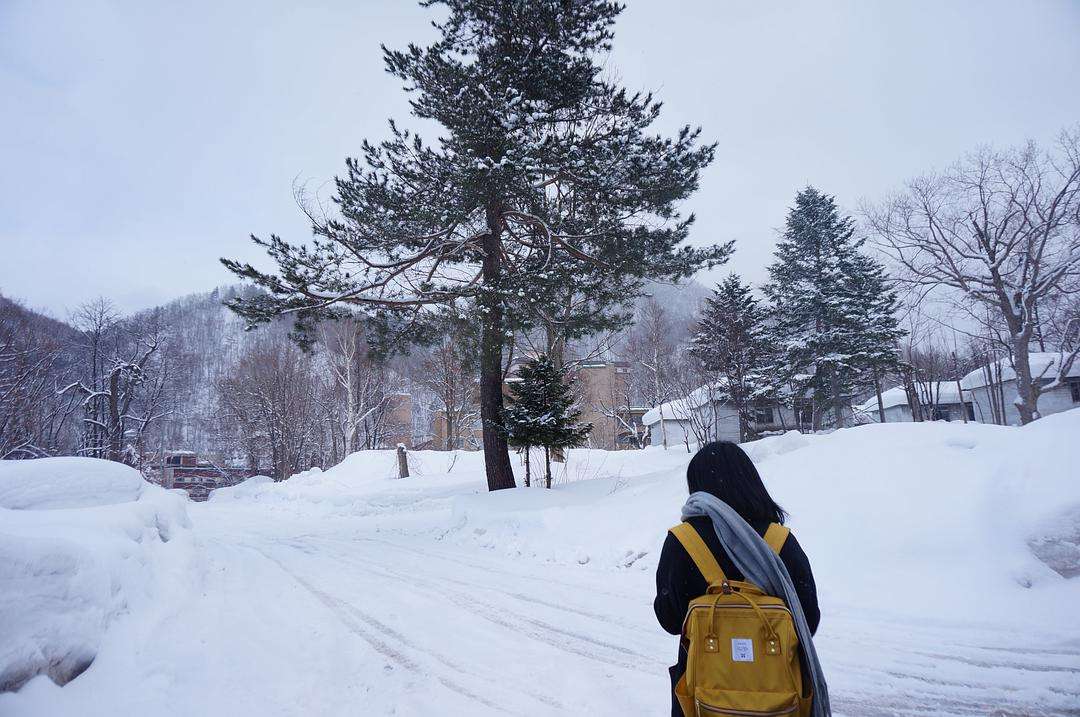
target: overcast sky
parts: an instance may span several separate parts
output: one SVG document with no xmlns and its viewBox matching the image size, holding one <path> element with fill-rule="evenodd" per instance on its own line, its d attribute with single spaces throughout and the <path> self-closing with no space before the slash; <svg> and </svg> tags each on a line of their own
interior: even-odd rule
<svg viewBox="0 0 1080 717">
<path fill-rule="evenodd" d="M 307 237 L 307 226 L 291 200 L 296 178 L 316 189 L 342 170 L 345 156 L 357 154 L 362 138 L 385 137 L 387 117 L 407 118 L 407 104 L 397 82 L 383 72 L 379 43 L 397 47 L 431 39 L 430 14 L 408 0 L 221 1 L 0 0 L 0 292 L 60 317 L 81 302 L 103 294 L 128 311 L 232 281 L 217 257 L 260 258 L 247 235 L 277 233 L 294 240 Z M 691 122 L 720 144 L 716 163 L 703 175 L 701 190 L 686 208 L 698 214 L 693 243 L 737 239 L 738 252 L 729 266 L 755 282 L 761 281 L 787 207 L 798 189 L 812 183 L 851 210 L 896 188 L 908 177 L 947 163 L 981 143 L 1004 145 L 1051 139 L 1061 127 L 1080 121 L 1080 2 L 1043 0 L 784 2 L 705 0 L 627 0 L 609 63 L 632 89 L 654 89 L 665 102 L 664 129 Z"/>
</svg>

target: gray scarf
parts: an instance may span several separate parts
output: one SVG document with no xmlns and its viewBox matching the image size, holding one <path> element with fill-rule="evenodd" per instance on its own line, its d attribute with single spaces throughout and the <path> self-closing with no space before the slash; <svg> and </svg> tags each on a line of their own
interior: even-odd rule
<svg viewBox="0 0 1080 717">
<path fill-rule="evenodd" d="M 829 717 L 831 713 L 827 687 L 808 626 L 797 594 L 785 565 L 753 528 L 733 509 L 721 500 L 706 492 L 696 492 L 691 494 L 682 510 L 682 520 L 697 516 L 708 516 L 722 544 L 736 566 L 748 580 L 771 596 L 782 598 L 792 613 L 796 630 L 809 672 L 809 679 L 814 689 L 812 717 Z"/>
</svg>

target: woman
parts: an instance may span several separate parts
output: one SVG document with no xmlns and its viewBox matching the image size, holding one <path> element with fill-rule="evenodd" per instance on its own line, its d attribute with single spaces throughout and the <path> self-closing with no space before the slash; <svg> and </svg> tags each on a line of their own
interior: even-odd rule
<svg viewBox="0 0 1080 717">
<path fill-rule="evenodd" d="M 787 514 L 770 497 L 752 461 L 738 445 L 730 442 L 715 442 L 705 446 L 693 457 L 686 471 L 689 493 L 707 493 L 729 506 L 760 535 L 764 536 L 770 523 L 784 523 Z M 669 634 L 680 634 L 690 601 L 705 594 L 709 585 L 677 538 L 669 532 L 663 547 L 656 573 L 657 593 L 653 606 L 659 623 Z M 816 632 L 820 618 L 815 585 L 808 559 L 793 535 L 789 535 L 778 554 L 789 575 L 810 632 Z M 719 538 L 710 515 L 691 515 L 684 520 L 693 527 L 716 558 L 727 577 L 733 581 L 745 579 Z M 686 651 L 680 647 L 677 664 L 669 669 L 673 688 L 686 670 Z M 677 701 L 672 697 L 672 716 L 682 717 L 683 713 Z"/>
</svg>

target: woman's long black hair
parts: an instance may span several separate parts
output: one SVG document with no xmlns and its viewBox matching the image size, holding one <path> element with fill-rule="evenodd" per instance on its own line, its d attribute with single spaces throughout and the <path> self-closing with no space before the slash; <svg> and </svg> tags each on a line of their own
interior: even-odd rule
<svg viewBox="0 0 1080 717">
<path fill-rule="evenodd" d="M 699 450 L 689 463 L 687 470 L 687 482 L 690 493 L 701 491 L 709 493 L 725 502 L 750 524 L 765 523 L 783 523 L 788 515 L 769 495 L 757 470 L 750 458 L 737 444 L 726 441 L 709 443 Z"/>
</svg>

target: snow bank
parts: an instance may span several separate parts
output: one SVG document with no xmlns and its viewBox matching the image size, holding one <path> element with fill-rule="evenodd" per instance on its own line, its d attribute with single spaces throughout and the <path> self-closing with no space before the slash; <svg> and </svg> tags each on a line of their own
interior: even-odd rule
<svg viewBox="0 0 1080 717">
<path fill-rule="evenodd" d="M 224 501 L 304 512 L 315 510 L 341 515 L 374 515 L 449 509 L 454 499 L 462 495 L 487 494 L 483 455 L 480 451 L 410 451 L 408 455 L 410 478 L 398 479 L 397 453 L 391 449 L 354 452 L 339 464 L 324 471 L 317 468 L 295 475 L 282 482 L 251 479 L 235 487 L 214 491 L 210 502 Z M 676 466 L 686 461 L 686 452 L 647 449 L 643 451 L 608 451 L 592 449 L 570 449 L 565 463 L 552 463 L 553 481 L 556 485 L 580 483 L 602 478 L 619 481 L 645 472 L 656 471 L 658 466 Z M 540 481 L 543 468 L 543 456 L 539 450 L 532 453 L 532 473 L 535 481 Z M 513 465 L 519 485 L 524 483 L 523 456 L 514 455 Z M 655 456 L 643 461 L 645 455 Z"/>
<path fill-rule="evenodd" d="M 207 500 L 213 501 L 242 500 L 256 498 L 261 491 L 263 486 L 274 482 L 272 478 L 264 475 L 255 475 L 236 485 L 212 490 Z"/>
<path fill-rule="evenodd" d="M 1068 611 L 1080 600 L 1080 580 L 1067 580 L 1046 561 L 1075 566 L 1076 516 L 1080 514 L 1080 441 L 1080 410 L 1072 410 L 1020 428 L 942 422 L 870 425 L 811 436 L 790 433 L 745 445 L 775 497 L 791 514 L 790 524 L 812 560 L 823 600 L 835 609 L 844 604 L 909 616 L 1024 621 L 1050 625 L 1056 620 L 1073 620 Z M 633 453 L 633 474 L 564 485 L 541 495 L 524 489 L 458 497 L 445 540 L 474 544 L 516 556 L 609 569 L 653 570 L 666 529 L 676 523 L 685 497 L 685 452 L 671 468 L 671 453 L 658 448 Z"/>
<path fill-rule="evenodd" d="M 25 461 L 0 461 L 0 507 L 18 510 L 72 508 L 110 504 L 137 500 L 143 489 L 148 485 L 138 472 L 125 465 L 108 461 L 97 461 L 76 457 L 54 457 Z"/>
<path fill-rule="evenodd" d="M 185 498 L 145 482 L 137 471 L 119 464 L 88 458 L 51 458 L 0 464 L 0 602 L 0 692 L 15 689 L 35 675 L 46 674 L 61 685 L 78 675 L 92 662 L 110 624 L 124 614 L 140 611 L 190 584 L 195 559 Z"/>
</svg>

